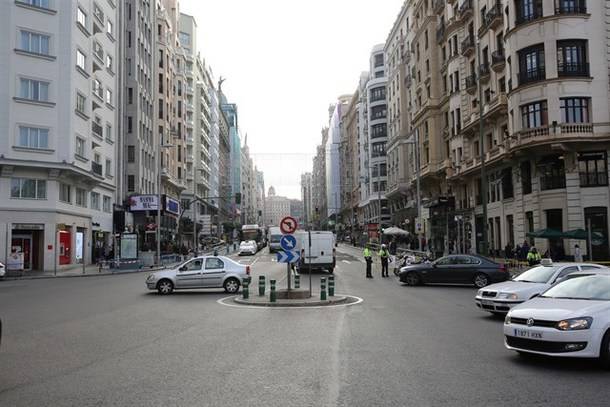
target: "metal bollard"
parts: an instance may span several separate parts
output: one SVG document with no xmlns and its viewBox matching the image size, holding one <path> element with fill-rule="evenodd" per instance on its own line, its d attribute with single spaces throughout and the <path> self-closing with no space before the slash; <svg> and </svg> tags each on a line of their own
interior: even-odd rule
<svg viewBox="0 0 610 407">
<path fill-rule="evenodd" d="M 265 276 L 259 276 L 259 283 L 258 287 L 259 291 L 259 296 L 264 296 L 265 292 Z"/>
<path fill-rule="evenodd" d="M 248 299 L 249 297 L 249 279 L 244 279 L 243 283 L 242 294 L 242 298 L 244 299 Z"/>
<path fill-rule="evenodd" d="M 321 280 L 321 284 L 320 299 L 321 301 L 325 301 L 327 300 L 326 285 L 326 278 L 322 277 Z"/>
<path fill-rule="evenodd" d="M 276 280 L 270 280 L 270 302 L 276 302 L 277 297 L 276 290 Z"/>
<path fill-rule="evenodd" d="M 329 276 L 328 287 L 328 296 L 330 297 L 334 296 L 335 289 L 335 285 L 334 276 L 330 275 L 332 276 Z"/>
<path fill-rule="evenodd" d="M 294 287 L 295 289 L 299 289 L 300 287 L 300 275 L 295 275 L 294 280 Z"/>
</svg>

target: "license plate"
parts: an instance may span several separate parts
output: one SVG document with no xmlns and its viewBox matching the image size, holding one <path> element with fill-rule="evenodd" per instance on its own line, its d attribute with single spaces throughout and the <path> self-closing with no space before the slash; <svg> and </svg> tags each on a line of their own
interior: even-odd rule
<svg viewBox="0 0 610 407">
<path fill-rule="evenodd" d="M 543 333 L 538 331 L 532 331 L 521 329 L 514 329 L 514 336 L 518 337 L 522 337 L 534 339 L 542 339 L 543 337 Z"/>
<path fill-rule="evenodd" d="M 482 300 L 482 304 L 486 306 L 494 306 L 493 301 L 487 300 Z"/>
</svg>

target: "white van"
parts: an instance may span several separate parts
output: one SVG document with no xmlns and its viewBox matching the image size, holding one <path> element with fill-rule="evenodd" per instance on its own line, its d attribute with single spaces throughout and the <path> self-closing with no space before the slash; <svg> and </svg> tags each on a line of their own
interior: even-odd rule
<svg viewBox="0 0 610 407">
<path fill-rule="evenodd" d="M 333 274 L 336 263 L 336 259 L 335 238 L 332 232 L 326 231 L 299 231 L 295 233 L 298 249 L 301 254 L 301 259 L 297 266 L 299 271 L 313 269 L 324 269 Z M 311 252 L 309 248 L 309 234 L 311 234 Z"/>
<path fill-rule="evenodd" d="M 280 242 L 282 235 L 282 233 L 279 227 L 269 227 L 268 235 L 269 247 L 269 252 L 272 253 L 282 250 L 281 247 Z"/>
</svg>

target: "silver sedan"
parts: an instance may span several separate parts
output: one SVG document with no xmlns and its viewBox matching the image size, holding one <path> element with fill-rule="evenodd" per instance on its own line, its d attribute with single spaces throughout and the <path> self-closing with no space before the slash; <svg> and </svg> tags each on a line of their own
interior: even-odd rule
<svg viewBox="0 0 610 407">
<path fill-rule="evenodd" d="M 146 283 L 148 289 L 152 290 L 156 290 L 163 295 L 172 293 L 174 289 L 224 288 L 227 293 L 236 293 L 245 278 L 249 277 L 250 271 L 250 266 L 238 263 L 228 257 L 220 256 L 204 256 L 191 259 L 174 268 L 165 270 L 158 271 L 148 276 Z"/>
</svg>

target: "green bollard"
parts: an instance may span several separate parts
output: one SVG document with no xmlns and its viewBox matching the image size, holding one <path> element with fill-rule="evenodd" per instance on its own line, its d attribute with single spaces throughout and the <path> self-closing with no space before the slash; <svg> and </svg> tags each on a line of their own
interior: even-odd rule
<svg viewBox="0 0 610 407">
<path fill-rule="evenodd" d="M 276 285 L 276 280 L 270 280 L 270 302 L 274 303 L 274 301 L 275 303 L 277 298 L 276 294 L 276 290 L 275 283 Z"/>
<path fill-rule="evenodd" d="M 325 301 L 327 300 L 326 285 L 326 278 L 322 277 L 324 278 L 321 278 L 321 284 L 320 299 L 321 301 Z"/>
<path fill-rule="evenodd" d="M 334 276 L 329 276 L 328 287 L 328 296 L 330 297 L 334 296 L 335 289 L 335 285 Z"/>
<path fill-rule="evenodd" d="M 259 276 L 259 296 L 264 296 L 265 292 L 265 277 L 263 276 Z"/>
<path fill-rule="evenodd" d="M 296 275 L 294 278 L 294 285 L 295 289 L 299 289 L 300 287 L 300 275 Z"/>
<path fill-rule="evenodd" d="M 249 297 L 249 283 L 248 279 L 244 279 L 243 283 L 242 296 L 243 299 L 248 299 Z"/>
</svg>

